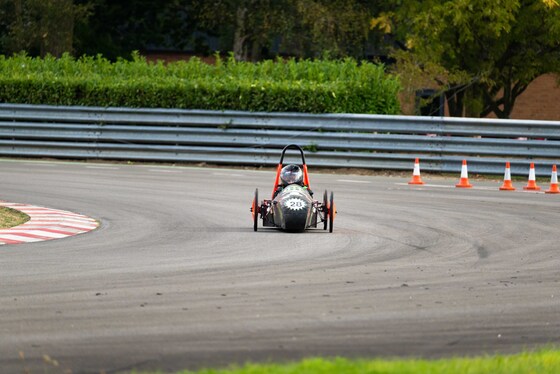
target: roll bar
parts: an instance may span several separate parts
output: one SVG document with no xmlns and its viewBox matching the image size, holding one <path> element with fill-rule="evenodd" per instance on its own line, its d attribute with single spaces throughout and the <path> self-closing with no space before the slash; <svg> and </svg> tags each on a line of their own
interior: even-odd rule
<svg viewBox="0 0 560 374">
<path fill-rule="evenodd" d="M 303 182 L 305 187 L 310 188 L 307 166 L 305 161 L 305 157 L 303 149 L 299 145 L 295 144 L 289 144 L 283 148 L 278 166 L 277 167 L 276 177 L 272 194 L 272 198 L 274 198 L 274 194 L 279 185 L 281 169 L 283 168 L 283 162 L 285 154 L 288 149 L 294 149 L 300 152 L 302 160 L 303 178 Z"/>
<path fill-rule="evenodd" d="M 281 156 L 279 163 L 279 164 L 283 164 L 283 161 L 286 151 L 291 148 L 298 150 L 300 152 L 302 159 L 302 164 L 305 165 L 305 158 L 303 149 L 298 145 L 294 144 L 290 144 L 286 146 L 285 146 L 282 151 Z"/>
</svg>

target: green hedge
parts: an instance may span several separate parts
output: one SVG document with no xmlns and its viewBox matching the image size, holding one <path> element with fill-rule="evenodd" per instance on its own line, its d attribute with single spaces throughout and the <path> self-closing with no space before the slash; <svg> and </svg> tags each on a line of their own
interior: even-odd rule
<svg viewBox="0 0 560 374">
<path fill-rule="evenodd" d="M 194 57 L 188 62 L 182 61 L 168 64 L 147 62 L 136 54 L 132 61 L 122 60 L 111 62 L 101 56 L 74 58 L 68 55 L 58 59 L 52 57 L 32 58 L 22 54 L 7 58 L 0 55 L 0 102 L 62 105 L 142 107 L 281 112 L 399 114 L 400 108 L 397 96 L 400 90 L 398 78 L 386 74 L 383 66 L 369 63 L 360 64 L 350 59 L 341 61 L 295 60 L 252 63 L 237 62 L 231 58 L 226 60 L 218 59 L 216 65 L 209 65 Z"/>
</svg>

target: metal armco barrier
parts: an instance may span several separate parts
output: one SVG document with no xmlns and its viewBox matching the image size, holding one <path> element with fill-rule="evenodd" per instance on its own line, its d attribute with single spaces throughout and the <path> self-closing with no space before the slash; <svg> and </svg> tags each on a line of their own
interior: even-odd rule
<svg viewBox="0 0 560 374">
<path fill-rule="evenodd" d="M 0 156 L 160 161 L 171 162 L 201 162 L 221 164 L 274 165 L 278 162 L 279 150 L 287 144 L 296 143 L 306 149 L 309 166 L 412 170 L 414 158 L 420 157 L 423 171 L 460 172 L 462 159 L 467 159 L 470 173 L 503 174 L 505 161 L 510 161 L 512 174 L 527 175 L 530 163 L 535 162 L 537 175 L 550 175 L 551 166 L 560 160 L 560 122 L 519 120 L 343 114 L 261 113 L 218 111 L 78 107 L 8 104 L 0 104 Z"/>
</svg>

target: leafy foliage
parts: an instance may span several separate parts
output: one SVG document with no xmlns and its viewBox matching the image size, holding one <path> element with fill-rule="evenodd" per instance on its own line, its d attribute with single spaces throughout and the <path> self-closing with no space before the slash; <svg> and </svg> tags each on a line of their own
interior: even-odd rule
<svg viewBox="0 0 560 374">
<path fill-rule="evenodd" d="M 396 55 L 408 70 L 414 67 L 419 71 L 432 76 L 433 83 L 445 90 L 452 115 L 463 115 L 466 108 L 471 114 L 484 116 L 493 111 L 498 117 L 508 117 L 517 98 L 532 80 L 545 73 L 560 72 L 560 7 L 555 0 L 460 0 L 456 1 L 436 0 L 402 2 L 394 0 L 392 9 L 372 22 L 373 27 L 393 30 L 397 38 L 405 40 L 408 47 L 406 54 L 401 52 Z M 387 13 L 394 23 L 387 26 Z"/>
<path fill-rule="evenodd" d="M 24 50 L 42 56 L 48 54 L 59 56 L 66 52 L 73 52 L 74 27 L 88 18 L 92 10 L 92 3 L 76 4 L 71 0 L 20 0 L 16 1 L 0 0 L 0 49 L 9 53 L 18 52 Z"/>
<path fill-rule="evenodd" d="M 260 1 L 250 0 L 216 0 L 212 1 L 194 0 L 196 5 L 193 7 L 202 26 L 217 30 L 218 34 L 229 37 L 227 50 L 232 50 L 237 60 L 256 61 L 267 55 L 282 53 L 303 58 L 320 57 L 326 54 L 336 58 L 349 56 L 364 57 L 364 47 L 369 31 L 369 11 L 371 7 L 367 1 L 355 0 L 285 0 L 281 1 L 265 0 Z"/>
<path fill-rule="evenodd" d="M 359 64 L 354 60 L 331 61 L 293 60 L 264 61 L 256 64 L 236 61 L 232 56 L 226 60 L 218 59 L 216 65 L 208 65 L 195 58 L 188 62 L 182 61 L 166 65 L 162 63 L 149 63 L 136 54 L 131 62 L 121 59 L 113 63 L 100 56 L 75 59 L 67 54 L 58 59 L 49 56 L 43 59 L 30 57 L 22 54 L 10 58 L 0 57 L 0 70 L 6 73 L 0 76 L 0 102 L 40 104 L 105 106 L 184 108 L 192 109 L 262 111 L 289 111 L 323 113 L 328 112 L 395 114 L 399 112 L 398 94 L 400 86 L 396 78 L 385 74 L 383 66 L 367 63 Z"/>
<path fill-rule="evenodd" d="M 183 0 L 161 0 L 157 1 L 145 0 L 78 0 L 77 3 L 89 4 L 93 9 L 93 13 L 86 24 L 79 24 L 76 28 L 75 45 L 76 55 L 93 55 L 100 54 L 112 60 L 122 57 L 130 58 L 131 51 L 153 48 L 179 51 L 197 45 L 197 39 L 194 33 L 197 26 L 191 16 L 193 12 L 192 5 L 193 1 Z"/>
</svg>

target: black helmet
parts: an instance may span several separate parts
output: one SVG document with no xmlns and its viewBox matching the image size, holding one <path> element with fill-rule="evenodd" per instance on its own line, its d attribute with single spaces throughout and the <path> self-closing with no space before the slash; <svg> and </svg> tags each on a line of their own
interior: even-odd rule
<svg viewBox="0 0 560 374">
<path fill-rule="evenodd" d="M 297 165 L 291 164 L 283 167 L 280 174 L 280 178 L 283 185 L 296 184 L 301 184 L 303 180 L 303 170 Z"/>
</svg>

